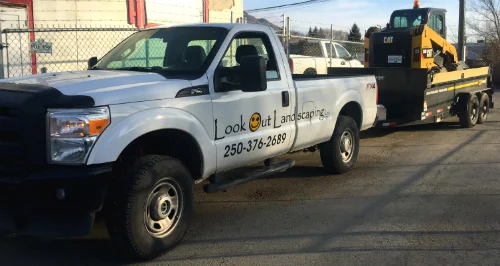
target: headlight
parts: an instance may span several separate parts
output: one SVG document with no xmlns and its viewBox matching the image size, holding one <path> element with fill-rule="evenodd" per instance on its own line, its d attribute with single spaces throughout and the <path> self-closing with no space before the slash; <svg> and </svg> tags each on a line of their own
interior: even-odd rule
<svg viewBox="0 0 500 266">
<path fill-rule="evenodd" d="M 91 149 L 99 136 L 106 128 L 110 123 L 110 115 L 108 107 L 98 107 L 100 108 L 82 109 L 49 109 L 47 114 L 48 118 L 48 144 L 49 162 L 57 164 L 84 164 L 89 154 Z"/>
</svg>

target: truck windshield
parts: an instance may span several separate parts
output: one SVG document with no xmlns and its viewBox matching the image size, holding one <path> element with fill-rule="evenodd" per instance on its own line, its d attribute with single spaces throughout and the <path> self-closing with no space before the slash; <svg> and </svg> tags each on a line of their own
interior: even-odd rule
<svg viewBox="0 0 500 266">
<path fill-rule="evenodd" d="M 188 74 L 195 74 L 204 73 L 212 61 L 227 33 L 227 29 L 215 27 L 174 27 L 170 28 L 153 29 L 141 31 L 134 34 L 129 37 L 113 49 L 97 63 L 95 69 L 120 70 L 147 71 L 163 73 Z"/>
<path fill-rule="evenodd" d="M 414 27 L 426 23 L 426 17 L 425 12 L 417 9 L 415 10 L 402 10 L 394 12 L 392 16 L 391 25 L 392 28 L 401 28 Z"/>
</svg>

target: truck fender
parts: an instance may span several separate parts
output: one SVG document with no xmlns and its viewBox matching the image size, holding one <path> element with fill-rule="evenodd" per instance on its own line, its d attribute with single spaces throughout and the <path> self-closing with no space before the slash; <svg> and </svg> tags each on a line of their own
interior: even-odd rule
<svg viewBox="0 0 500 266">
<path fill-rule="evenodd" d="M 356 121 L 358 124 L 360 130 L 364 127 L 363 124 L 363 108 L 362 104 L 363 99 L 361 95 L 358 91 L 352 90 L 348 90 L 339 97 L 336 103 L 337 108 L 333 114 L 334 115 L 334 122 L 332 126 L 331 131 L 333 133 L 336 122 L 343 108 L 352 103 L 356 104 L 359 109 L 360 114 L 360 118 L 352 117 L 352 118 L 359 121 Z"/>
<path fill-rule="evenodd" d="M 99 138 L 93 148 L 88 159 L 87 164 L 91 165 L 111 162 L 115 162 L 123 150 L 131 143 L 138 138 L 148 133 L 159 130 L 170 129 L 176 129 L 190 134 L 197 142 L 202 154 L 203 176 L 207 176 L 215 172 L 216 166 L 216 149 L 214 141 L 210 137 L 202 123 L 195 117 L 189 113 L 180 109 L 164 108 L 156 108 L 135 113 L 127 117 L 115 125 L 105 130 Z"/>
</svg>

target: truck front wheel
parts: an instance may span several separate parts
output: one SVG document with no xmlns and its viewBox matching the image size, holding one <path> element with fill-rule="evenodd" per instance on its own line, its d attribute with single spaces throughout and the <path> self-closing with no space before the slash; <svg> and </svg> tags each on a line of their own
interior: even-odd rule
<svg viewBox="0 0 500 266">
<path fill-rule="evenodd" d="M 189 226 L 193 212 L 194 198 L 194 183 L 188 170 L 181 162 L 169 157 L 152 155 L 154 156 L 145 156 L 137 160 L 125 176 L 117 177 L 116 183 L 112 190 L 110 207 L 107 212 L 107 226 L 111 239 L 120 253 L 137 260 L 148 260 L 160 256 L 174 247 L 182 240 Z"/>
<path fill-rule="evenodd" d="M 343 116 L 339 116 L 333 135 L 330 140 L 320 145 L 320 152 L 322 164 L 328 173 L 335 174 L 342 174 L 351 170 L 356 162 L 359 151 L 359 130 L 357 124 L 351 117 Z"/>
<path fill-rule="evenodd" d="M 469 101 L 465 104 L 467 104 L 466 108 L 462 108 L 462 110 L 464 110 L 459 113 L 459 119 L 460 123 L 463 128 L 471 128 L 475 126 L 477 124 L 479 115 L 480 115 L 479 101 L 477 96 L 475 95 L 471 95 Z"/>
</svg>

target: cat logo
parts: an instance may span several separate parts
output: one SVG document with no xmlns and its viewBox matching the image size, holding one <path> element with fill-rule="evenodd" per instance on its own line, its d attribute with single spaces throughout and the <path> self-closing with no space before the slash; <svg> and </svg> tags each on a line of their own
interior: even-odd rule
<svg viewBox="0 0 500 266">
<path fill-rule="evenodd" d="M 387 44 L 392 44 L 393 42 L 393 37 L 384 37 L 384 43 Z"/>
</svg>

